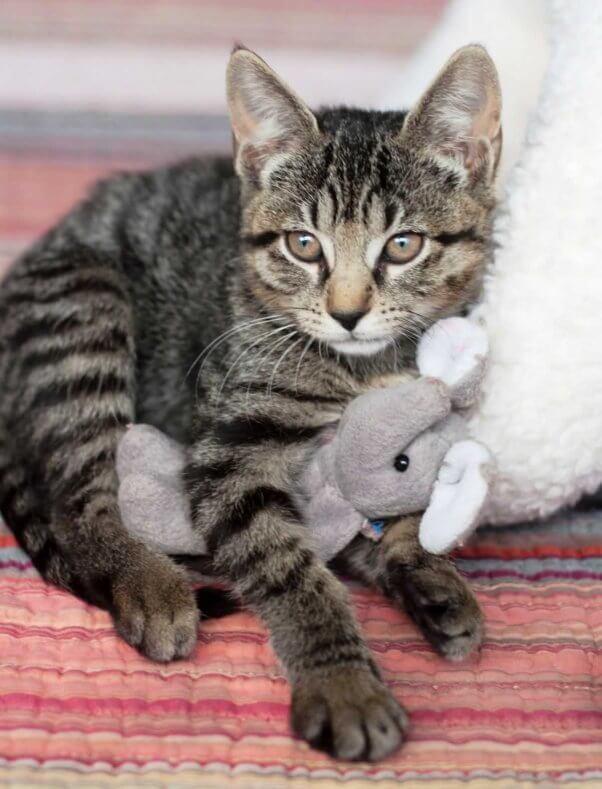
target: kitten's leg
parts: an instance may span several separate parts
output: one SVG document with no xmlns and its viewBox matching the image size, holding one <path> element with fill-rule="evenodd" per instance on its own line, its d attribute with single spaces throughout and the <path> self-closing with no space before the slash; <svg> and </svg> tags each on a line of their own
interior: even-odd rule
<svg viewBox="0 0 602 789">
<path fill-rule="evenodd" d="M 404 608 L 420 628 L 428 640 L 441 655 L 451 660 L 462 660 L 478 648 L 483 636 L 483 617 L 473 592 L 448 558 L 427 553 L 418 542 L 419 516 L 406 516 L 389 526 L 382 540 L 376 543 L 358 535 L 333 563 L 337 569 L 359 578 L 380 589 Z"/>
<path fill-rule="evenodd" d="M 193 446 L 187 474 L 193 519 L 212 556 L 214 573 L 234 586 L 244 602 L 255 610 L 267 624 L 275 650 L 285 668 L 292 685 L 292 725 L 297 733 L 312 744 L 340 758 L 379 760 L 396 749 L 401 744 L 407 724 L 406 715 L 385 686 L 352 613 L 345 588 L 307 546 L 301 521 L 289 493 L 285 478 L 287 463 L 295 453 L 295 428 L 280 426 L 264 418 L 256 422 L 248 416 L 212 424 L 208 435 Z"/>
<path fill-rule="evenodd" d="M 111 610 L 118 631 L 131 644 L 153 659 L 164 660 L 189 654 L 195 644 L 198 616 L 195 601 L 185 575 L 168 558 L 155 554 L 130 538 L 120 523 L 116 498 L 115 449 L 127 422 L 134 420 L 134 352 L 129 301 L 118 274 L 89 254 L 82 259 L 79 255 L 48 261 L 37 259 L 11 277 L 3 290 L 4 318 L 0 333 L 4 377 L 0 413 L 5 429 L 1 430 L 0 507 L 8 523 L 45 578 Z"/>
</svg>

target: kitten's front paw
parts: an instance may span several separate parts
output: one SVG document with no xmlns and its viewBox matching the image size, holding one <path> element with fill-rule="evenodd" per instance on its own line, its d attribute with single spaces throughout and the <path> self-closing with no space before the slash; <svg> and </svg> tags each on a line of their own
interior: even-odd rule
<svg viewBox="0 0 602 789">
<path fill-rule="evenodd" d="M 341 667 L 336 665 L 303 678 L 293 689 L 291 721 L 294 731 L 314 747 L 340 759 L 377 761 L 396 751 L 405 739 L 408 726 L 408 717 L 403 709 L 384 685 L 367 667 L 362 669 Z"/>
<path fill-rule="evenodd" d="M 131 566 L 113 583 L 113 615 L 116 629 L 125 641 L 152 660 L 164 662 L 189 656 L 197 643 L 199 615 L 195 597 L 185 574 L 168 559 L 145 551 L 142 559 Z"/>
<path fill-rule="evenodd" d="M 462 661 L 478 650 L 484 634 L 483 617 L 477 601 L 469 587 L 448 560 L 436 557 L 419 567 L 400 567 L 395 578 L 395 595 L 420 628 L 427 639 L 442 656 L 452 661 Z"/>
</svg>

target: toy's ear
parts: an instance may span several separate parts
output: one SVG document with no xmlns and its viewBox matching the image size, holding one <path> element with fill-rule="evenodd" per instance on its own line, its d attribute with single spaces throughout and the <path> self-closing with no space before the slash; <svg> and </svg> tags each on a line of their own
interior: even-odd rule
<svg viewBox="0 0 602 789">
<path fill-rule="evenodd" d="M 480 326 L 465 318 L 454 317 L 438 321 L 424 334 L 418 345 L 416 361 L 419 372 L 423 375 L 436 378 L 444 382 L 449 388 L 452 404 L 457 407 L 466 407 L 476 401 L 484 374 L 488 352 L 488 339 L 486 333 Z"/>
<path fill-rule="evenodd" d="M 483 445 L 471 440 L 456 442 L 446 454 L 431 496 L 430 503 L 422 518 L 419 529 L 419 540 L 423 548 L 433 554 L 445 554 L 463 541 L 479 524 L 479 520 L 488 494 L 490 480 L 493 473 L 493 465 L 490 453 Z"/>
</svg>

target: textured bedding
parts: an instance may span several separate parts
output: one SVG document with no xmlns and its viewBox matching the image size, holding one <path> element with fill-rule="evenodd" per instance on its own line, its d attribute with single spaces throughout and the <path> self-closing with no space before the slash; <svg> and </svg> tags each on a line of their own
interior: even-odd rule
<svg viewBox="0 0 602 789">
<path fill-rule="evenodd" d="M 492 787 L 602 784 L 602 519 L 601 515 L 564 515 L 548 525 L 486 531 L 460 555 L 460 568 L 473 581 L 486 616 L 488 631 L 479 661 L 464 665 L 447 665 L 432 652 L 406 617 L 373 592 L 353 587 L 354 605 L 386 679 L 413 714 L 410 742 L 402 752 L 378 766 L 338 764 L 290 737 L 287 725 L 289 691 L 269 647 L 266 632 L 250 614 L 242 613 L 204 624 L 193 659 L 167 665 L 151 664 L 115 637 L 107 615 L 42 582 L 5 529 L 0 535 L 0 785 L 23 786 L 257 787 L 409 785 Z"/>
<path fill-rule="evenodd" d="M 0 527 L 0 786 L 43 787 L 254 787 L 422 787 L 602 786 L 602 512 L 563 515 L 546 525 L 484 531 L 460 556 L 459 565 L 475 585 L 489 629 L 479 661 L 449 666 L 434 654 L 406 617 L 373 592 L 353 586 L 354 605 L 385 677 L 412 714 L 413 726 L 406 749 L 380 765 L 338 764 L 290 737 L 287 724 L 289 691 L 271 652 L 265 631 L 249 613 L 203 624 L 193 659 L 168 665 L 151 664 L 115 637 L 107 615 L 42 582 L 5 528 Z M 130 44 L 136 57 L 164 46 L 226 45 L 238 30 L 250 30 L 250 45 L 290 45 L 289 69 L 303 71 L 307 55 L 294 53 L 299 41 L 287 40 L 312 24 L 313 42 L 334 57 L 344 44 L 370 62 L 385 53 L 408 52 L 440 12 L 442 1 L 333 0 L 317 3 L 238 0 L 231 3 L 153 0 L 52 0 L 8 0 L 0 6 L 0 73 L 29 57 L 34 75 L 47 71 L 49 92 L 38 91 L 36 80 L 23 71 L 0 83 L 0 276 L 20 249 L 70 207 L 94 179 L 112 170 L 140 166 L 193 152 L 228 150 L 229 138 L 225 117 L 202 104 L 208 86 L 196 83 L 189 89 L 203 114 L 189 114 L 185 100 L 175 108 L 158 84 L 137 102 L 110 113 L 102 98 L 115 96 L 140 74 L 134 73 L 87 99 L 83 88 L 104 86 L 100 76 L 94 81 L 87 52 L 110 53 L 102 61 L 110 77 Z M 53 72 L 59 52 L 65 71 Z M 108 48 L 109 37 L 124 49 Z M 274 13 L 285 4 L 288 16 Z M 141 99 L 152 95 L 152 108 Z"/>
</svg>

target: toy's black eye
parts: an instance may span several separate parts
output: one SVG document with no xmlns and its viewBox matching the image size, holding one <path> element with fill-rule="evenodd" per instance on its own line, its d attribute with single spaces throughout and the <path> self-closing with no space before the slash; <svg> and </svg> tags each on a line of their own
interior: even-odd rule
<svg viewBox="0 0 602 789">
<path fill-rule="evenodd" d="M 408 456 L 402 453 L 397 456 L 394 461 L 394 465 L 395 469 L 399 472 L 405 472 L 408 468 L 410 464 L 410 460 Z"/>
</svg>

